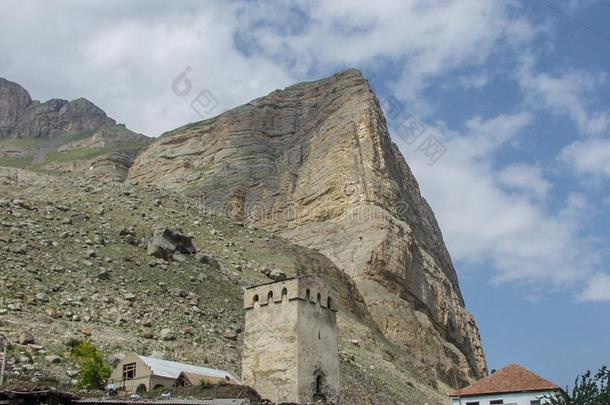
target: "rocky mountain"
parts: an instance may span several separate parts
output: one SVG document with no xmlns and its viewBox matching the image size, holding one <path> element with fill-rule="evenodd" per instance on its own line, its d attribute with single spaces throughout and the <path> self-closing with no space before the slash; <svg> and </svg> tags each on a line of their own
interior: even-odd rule
<svg viewBox="0 0 610 405">
<path fill-rule="evenodd" d="M 71 101 L 56 99 L 52 99 L 45 102 L 33 101 L 25 89 L 16 83 L 0 78 L 0 136 L 9 136 L 14 135 L 22 137 L 45 138 L 50 138 L 66 132 L 79 132 L 98 129 L 104 127 L 116 125 L 114 120 L 106 116 L 104 112 L 88 100 L 81 98 Z"/>
<path fill-rule="evenodd" d="M 359 71 L 351 69 L 319 81 L 299 84 L 280 90 L 207 120 L 182 127 L 165 134 L 139 155 L 129 173 L 129 180 L 189 193 L 211 209 L 221 211 L 237 219 L 272 231 L 295 243 L 321 252 L 355 282 L 376 325 L 386 338 L 415 354 L 437 379 L 456 387 L 486 374 L 486 364 L 476 323 L 464 306 L 456 274 L 436 220 L 404 158 L 390 138 L 380 104 L 368 83 Z"/>
<path fill-rule="evenodd" d="M 340 297 L 338 320 L 342 403 L 365 404 L 446 403 L 445 393 L 487 373 L 476 322 L 465 308 L 455 271 L 435 219 L 402 155 L 390 139 L 381 106 L 361 72 L 351 69 L 320 81 L 299 84 L 277 91 L 211 119 L 178 128 L 153 141 L 123 127 L 87 100 L 36 102 L 21 86 L 0 78 L 0 310 L 0 329 L 12 342 L 9 358 L 10 377 L 72 386 L 79 371 L 66 346 L 75 339 L 91 339 L 113 362 L 128 352 L 161 353 L 167 358 L 240 372 L 243 322 L 242 288 L 286 276 L 315 274 L 333 285 Z M 159 250 L 154 241 L 166 236 L 190 245 L 179 251 Z"/>
<path fill-rule="evenodd" d="M 137 152 L 149 142 L 149 138 L 131 131 L 108 116 L 98 107 L 83 97 L 72 101 L 53 99 L 43 102 L 32 100 L 28 92 L 19 84 L 0 78 L 0 165 L 56 172 L 78 172 L 86 175 L 107 177 L 123 181 Z"/>
</svg>

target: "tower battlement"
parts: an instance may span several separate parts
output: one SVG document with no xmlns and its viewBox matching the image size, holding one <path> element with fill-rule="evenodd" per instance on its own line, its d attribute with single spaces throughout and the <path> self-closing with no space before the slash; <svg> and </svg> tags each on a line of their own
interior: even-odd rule
<svg viewBox="0 0 610 405">
<path fill-rule="evenodd" d="M 309 277 L 300 277 L 259 285 L 246 289 L 244 293 L 245 322 L 244 337 L 244 348 L 242 368 L 242 380 L 257 390 L 261 396 L 274 402 L 309 403 L 322 399 L 331 404 L 338 404 L 339 390 L 338 346 L 337 339 L 336 316 L 338 305 L 337 297 L 332 288 L 317 278 Z"/>
<path fill-rule="evenodd" d="M 247 288 L 244 294 L 244 309 L 248 310 L 265 307 L 269 305 L 297 300 L 313 304 L 317 304 L 321 307 L 337 313 L 337 296 L 333 290 L 315 278 L 307 277 L 296 277 L 277 282 L 273 282 Z"/>
</svg>

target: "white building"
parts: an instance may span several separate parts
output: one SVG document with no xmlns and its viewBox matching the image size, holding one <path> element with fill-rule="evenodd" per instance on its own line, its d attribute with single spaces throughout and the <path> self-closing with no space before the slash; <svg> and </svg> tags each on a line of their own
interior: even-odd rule
<svg viewBox="0 0 610 405">
<path fill-rule="evenodd" d="M 120 391 L 141 393 L 160 388 L 182 387 L 200 384 L 204 382 L 212 384 L 241 384 L 235 375 L 227 371 L 208 368 L 143 356 L 133 353 L 128 355 L 114 368 L 107 384 L 113 384 L 118 387 Z"/>
<path fill-rule="evenodd" d="M 454 405 L 545 405 L 545 396 L 560 392 L 561 388 L 555 384 L 516 364 L 512 364 L 464 388 L 450 394 Z"/>
</svg>

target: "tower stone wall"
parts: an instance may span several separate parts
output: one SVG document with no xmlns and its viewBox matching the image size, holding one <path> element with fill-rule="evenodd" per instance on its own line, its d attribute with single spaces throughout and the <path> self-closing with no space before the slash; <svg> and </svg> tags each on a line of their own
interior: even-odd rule
<svg viewBox="0 0 610 405">
<path fill-rule="evenodd" d="M 244 306 L 246 313 L 242 375 L 243 382 L 257 390 L 261 396 L 276 402 L 291 402 L 303 404 L 324 398 L 328 403 L 338 404 L 339 392 L 338 348 L 336 323 L 337 299 L 332 289 L 316 278 L 307 277 L 290 279 L 252 287 L 244 292 Z"/>
</svg>

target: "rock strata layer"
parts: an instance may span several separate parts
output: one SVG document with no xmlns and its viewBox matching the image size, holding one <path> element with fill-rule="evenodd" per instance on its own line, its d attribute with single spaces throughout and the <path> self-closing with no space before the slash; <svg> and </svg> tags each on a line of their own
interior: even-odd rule
<svg viewBox="0 0 610 405">
<path fill-rule="evenodd" d="M 432 210 L 420 193 L 419 187 L 405 160 L 389 135 L 381 107 L 369 84 L 359 71 L 350 69 L 324 80 L 299 84 L 277 91 L 211 119 L 179 128 L 166 134 L 149 146 L 136 160 L 129 173 L 130 180 L 188 192 L 197 197 L 206 209 L 223 211 L 241 221 L 253 223 L 278 233 L 297 244 L 320 251 L 355 281 L 379 330 L 389 339 L 413 352 L 438 379 L 452 386 L 459 386 L 486 374 L 486 364 L 475 320 L 465 308 L 455 271 Z"/>
</svg>

